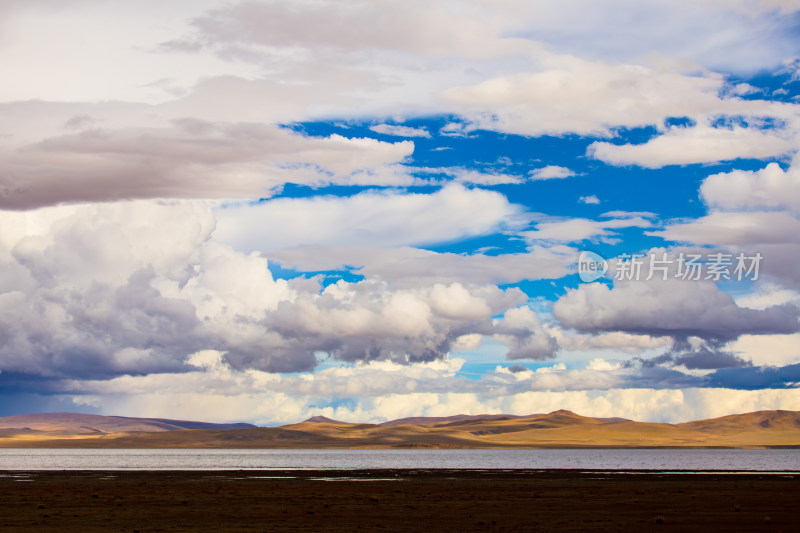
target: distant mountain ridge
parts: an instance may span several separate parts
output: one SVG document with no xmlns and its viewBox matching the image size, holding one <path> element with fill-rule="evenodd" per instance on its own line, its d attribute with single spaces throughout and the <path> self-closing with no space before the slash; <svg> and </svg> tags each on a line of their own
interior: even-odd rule
<svg viewBox="0 0 800 533">
<path fill-rule="evenodd" d="M 120 417 L 59 413 L 0 418 L 0 447 L 177 448 L 542 448 L 634 448 L 638 447 L 743 448 L 800 447 L 800 411 L 762 411 L 676 424 L 639 422 L 618 418 L 598 418 L 582 416 L 566 409 L 549 413 L 524 416 L 514 415 L 456 415 L 449 417 L 410 417 L 378 424 L 348 423 L 316 415 L 303 422 L 277 427 L 255 427 L 249 424 L 216 424 L 165 419 Z"/>
<path fill-rule="evenodd" d="M 509 420 L 545 416 L 544 412 L 527 415 L 499 414 L 486 414 L 470 415 L 462 414 L 439 417 L 408 417 L 386 421 L 374 425 L 386 427 L 390 427 L 404 425 L 412 425 L 425 427 L 434 426 L 439 426 L 449 424 L 456 424 L 464 422 L 478 422 L 486 420 Z M 316 415 L 303 422 L 339 424 L 345 425 L 354 423 L 331 419 L 321 415 Z M 629 421 L 628 419 L 617 417 L 596 419 L 609 422 L 616 422 Z M 569 411 L 561 410 L 553 413 L 567 413 L 574 414 Z"/>
<path fill-rule="evenodd" d="M 388 427 L 403 425 L 431 426 L 435 425 L 468 421 L 491 420 L 505 420 L 517 418 L 524 418 L 526 415 L 489 414 L 470 415 L 461 414 L 443 417 L 408 417 L 384 422 L 377 425 Z M 528 415 L 526 416 L 540 416 L 538 415 Z"/>
<path fill-rule="evenodd" d="M 257 426 L 246 423 L 220 424 L 213 423 L 155 418 L 142 418 L 73 413 L 43 413 L 0 417 L 0 431 L 7 433 L 12 430 L 22 430 L 29 434 L 60 434 L 81 435 L 104 434 L 124 432 L 156 432 L 195 429 L 238 429 L 253 428 Z"/>
</svg>

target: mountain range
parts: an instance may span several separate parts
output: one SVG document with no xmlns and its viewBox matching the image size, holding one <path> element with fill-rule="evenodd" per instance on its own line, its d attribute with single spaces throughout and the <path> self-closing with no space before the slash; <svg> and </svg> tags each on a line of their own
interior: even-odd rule
<svg viewBox="0 0 800 533">
<path fill-rule="evenodd" d="M 22 415 L 0 418 L 0 447 L 181 448 L 564 448 L 587 447 L 707 447 L 744 448 L 800 447 L 800 411 L 762 411 L 676 424 L 640 422 L 619 418 L 597 418 L 582 416 L 567 410 L 559 410 L 547 414 L 519 415 L 456 415 L 448 417 L 414 417 L 388 421 L 380 424 L 350 423 L 317 416 L 303 422 L 276 427 L 257 427 L 246 423 L 222 424 L 154 418 L 137 418 L 68 413 Z"/>
</svg>

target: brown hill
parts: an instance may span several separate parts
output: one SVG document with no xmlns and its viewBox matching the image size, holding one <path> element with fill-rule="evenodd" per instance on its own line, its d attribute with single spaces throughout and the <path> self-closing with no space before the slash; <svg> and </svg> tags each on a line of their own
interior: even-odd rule
<svg viewBox="0 0 800 533">
<path fill-rule="evenodd" d="M 518 415 L 496 414 L 492 415 L 488 414 L 472 415 L 459 414 L 445 417 L 408 417 L 384 422 L 378 425 L 387 427 L 401 425 L 406 425 L 429 426 L 438 425 L 446 423 L 455 423 L 465 421 L 492 420 L 503 419 L 520 418 L 525 417 Z M 532 417 L 537 415 L 528 415 Z"/>
<path fill-rule="evenodd" d="M 102 420 L 94 419 L 95 425 L 87 425 L 85 415 L 61 415 L 70 423 L 54 420 L 52 415 L 39 420 L 40 425 L 23 434 L 4 431 L 3 424 L 12 417 L 0 419 L 0 447 L 89 447 L 130 448 L 498 448 L 641 447 L 800 447 L 800 411 L 764 411 L 678 424 L 645 423 L 616 418 L 609 419 L 586 417 L 562 409 L 553 413 L 525 416 L 475 416 L 459 415 L 435 421 L 424 419 L 418 424 L 404 422 L 396 425 L 347 423 L 323 417 L 314 417 L 303 422 L 274 428 L 196 429 L 175 430 L 173 422 L 156 419 L 128 419 L 108 416 L 110 427 L 99 424 Z M 68 435 L 62 431 L 70 425 L 79 424 L 77 432 Z M 137 423 L 150 430 L 131 430 Z"/>
<path fill-rule="evenodd" d="M 340 424 L 347 424 L 347 422 L 331 419 L 325 416 L 317 415 L 318 416 L 313 416 L 304 421 L 310 423 L 319 423 Z"/>
<path fill-rule="evenodd" d="M 35 414 L 0 417 L 0 432 L 6 435 L 18 434 L 23 435 L 66 435 L 70 436 L 81 435 L 100 435 L 124 432 L 159 432 L 192 429 L 220 429 L 225 430 L 234 429 L 255 428 L 252 424 L 239 423 L 235 424 L 218 424 L 202 422 L 151 418 L 139 418 L 72 413 L 41 413 Z"/>
<path fill-rule="evenodd" d="M 800 429 L 800 412 L 780 410 L 768 410 L 742 414 L 730 415 L 722 417 L 679 424 L 678 426 L 701 431 L 710 431 L 720 434 L 738 433 L 744 431 L 794 431 Z"/>
</svg>

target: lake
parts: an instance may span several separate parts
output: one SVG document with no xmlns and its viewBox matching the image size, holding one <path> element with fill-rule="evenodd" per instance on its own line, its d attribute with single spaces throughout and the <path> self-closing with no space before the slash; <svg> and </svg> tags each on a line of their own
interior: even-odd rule
<svg viewBox="0 0 800 533">
<path fill-rule="evenodd" d="M 800 471 L 800 449 L 747 450 L 624 449 L 452 450 L 304 450 L 150 449 L 0 449 L 0 470 L 152 470 L 325 469 L 341 470 L 360 469 L 568 469 L 591 470 L 722 471 L 740 471 L 779 472 Z"/>
</svg>

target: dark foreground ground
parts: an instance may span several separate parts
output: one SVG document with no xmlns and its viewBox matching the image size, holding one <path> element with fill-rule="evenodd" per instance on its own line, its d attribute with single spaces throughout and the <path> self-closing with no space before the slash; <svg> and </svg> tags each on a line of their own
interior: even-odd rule
<svg viewBox="0 0 800 533">
<path fill-rule="evenodd" d="M 72 472 L 0 472 L 0 531 L 82 531 L 256 531 L 550 531 L 616 530 L 621 531 L 800 531 L 800 475 L 582 473 L 570 471 L 473 471 L 432 470 L 420 471 L 374 470 L 370 471 Z"/>
</svg>

